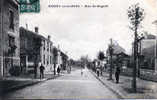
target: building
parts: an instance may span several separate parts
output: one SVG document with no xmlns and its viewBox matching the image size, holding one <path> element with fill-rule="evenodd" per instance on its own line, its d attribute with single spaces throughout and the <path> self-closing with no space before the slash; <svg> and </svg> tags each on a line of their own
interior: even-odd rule
<svg viewBox="0 0 157 100">
<path fill-rule="evenodd" d="M 61 66 L 63 70 L 66 70 L 67 64 L 69 63 L 67 63 L 68 61 L 68 57 L 65 53 L 61 52 L 61 56 L 62 62 Z"/>
<path fill-rule="evenodd" d="M 58 67 L 59 67 L 64 70 L 66 69 L 68 58 L 68 56 L 59 49 L 59 46 L 57 49 L 57 53 L 56 60 L 57 58 L 56 63 L 56 70 L 57 68 Z"/>
<path fill-rule="evenodd" d="M 124 53 L 125 53 L 125 49 L 122 47 L 117 43 L 112 45 L 113 52 L 112 57 L 113 61 L 115 61 L 117 57 L 117 54 L 119 54 L 123 52 Z M 109 46 L 106 52 L 106 55 L 109 62 L 110 59 L 110 48 L 109 50 L 110 46 Z"/>
<path fill-rule="evenodd" d="M 148 34 L 147 34 L 145 38 L 145 40 L 144 38 L 141 42 L 141 53 L 143 57 L 142 61 L 141 59 L 142 66 L 141 67 L 145 69 L 155 70 L 155 61 L 156 55 L 155 57 L 156 53 L 156 37 L 154 35 Z"/>
<path fill-rule="evenodd" d="M 53 68 L 54 61 L 53 57 L 54 59 L 53 48 L 54 48 L 53 43 L 51 40 L 51 38 L 49 35 L 48 37 L 43 39 L 42 42 L 43 46 L 42 44 L 41 53 L 41 65 L 42 63 L 45 67 L 45 72 L 48 73 L 52 73 L 54 69 L 53 70 L 54 66 Z"/>
<path fill-rule="evenodd" d="M 29 31 L 29 30 L 22 27 L 20 27 L 20 38 L 21 44 L 20 42 L 21 48 L 20 47 L 21 52 L 20 53 L 21 63 L 23 70 L 24 73 L 33 73 L 35 69 L 36 65 L 37 66 L 37 70 L 39 70 L 39 66 L 42 64 L 45 68 L 45 73 L 48 73 L 53 71 L 53 41 L 52 43 L 51 38 L 49 35 L 48 38 L 43 37 L 45 36 L 40 35 L 38 31 L 38 27 L 35 27 L 35 32 Z"/>
<path fill-rule="evenodd" d="M 155 70 L 157 73 L 157 35 L 156 37 L 156 47 L 155 54 L 156 52 L 155 57 Z M 156 35 L 157 33 L 157 20 L 155 21 L 151 24 L 155 24 L 156 30 Z"/>
<path fill-rule="evenodd" d="M 10 75 L 9 71 L 11 67 L 16 66 L 20 66 L 20 49 L 19 26 L 19 11 L 17 2 L 14 1 L 16 0 L 0 0 L 0 77 L 2 77 Z"/>
</svg>

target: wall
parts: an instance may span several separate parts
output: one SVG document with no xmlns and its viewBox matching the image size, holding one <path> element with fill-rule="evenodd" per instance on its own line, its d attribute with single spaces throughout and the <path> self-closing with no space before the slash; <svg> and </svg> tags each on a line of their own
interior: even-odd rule
<svg viewBox="0 0 157 100">
<path fill-rule="evenodd" d="M 2 78 L 3 74 L 3 54 L 2 49 L 3 51 L 2 42 L 2 28 L 3 30 L 2 25 L 2 20 L 3 22 L 2 17 L 2 9 L 3 5 L 2 4 L 3 0 L 0 0 L 0 78 Z"/>
<path fill-rule="evenodd" d="M 53 47 L 53 43 L 49 40 L 45 38 L 45 39 L 42 40 L 42 44 L 43 44 L 41 48 L 41 63 L 44 65 L 45 69 L 45 73 L 52 73 L 54 69 L 52 68 L 54 68 L 53 65 L 53 50 L 52 52 Z"/>
<path fill-rule="evenodd" d="M 4 57 L 5 59 L 3 60 L 4 66 L 4 74 L 7 75 L 8 75 L 8 72 L 11 67 L 12 67 L 10 63 L 11 63 L 11 59 L 13 59 L 13 65 L 16 66 L 14 65 L 20 66 L 20 57 L 19 59 L 20 51 L 20 43 L 19 38 L 20 40 L 19 35 L 19 18 L 18 5 L 17 5 L 11 0 L 5 0 L 3 4 L 3 21 L 2 26 L 3 24 L 3 42 L 2 47 L 4 50 L 3 55 L 4 53 Z M 9 48 L 9 39 L 8 35 L 9 35 L 15 38 L 15 44 L 17 48 L 15 50 L 15 55 L 13 57 L 9 56 L 8 52 Z M 14 30 L 10 29 L 9 26 L 9 11 L 12 10 L 14 14 Z"/>
</svg>

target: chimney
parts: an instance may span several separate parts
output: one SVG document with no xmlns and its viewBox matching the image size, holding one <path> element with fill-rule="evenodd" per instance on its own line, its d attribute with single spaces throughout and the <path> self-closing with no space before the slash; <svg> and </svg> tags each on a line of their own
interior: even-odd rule
<svg viewBox="0 0 157 100">
<path fill-rule="evenodd" d="M 48 40 L 52 39 L 51 38 L 50 34 L 49 36 L 48 34 Z"/>
<path fill-rule="evenodd" d="M 28 24 L 26 22 L 26 29 L 28 29 Z"/>
<path fill-rule="evenodd" d="M 38 33 L 39 29 L 38 27 L 35 27 L 35 33 Z"/>
</svg>

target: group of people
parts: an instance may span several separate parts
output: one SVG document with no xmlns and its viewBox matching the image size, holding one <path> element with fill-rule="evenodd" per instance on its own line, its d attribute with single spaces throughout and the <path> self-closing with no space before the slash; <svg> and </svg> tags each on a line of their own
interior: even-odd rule
<svg viewBox="0 0 157 100">
<path fill-rule="evenodd" d="M 116 66 L 115 75 L 116 83 L 119 83 L 119 79 L 120 71 L 120 66 Z M 98 78 L 99 76 L 101 71 L 100 70 L 102 69 L 98 68 L 97 67 L 96 71 Z"/>
<path fill-rule="evenodd" d="M 45 68 L 41 63 L 40 69 L 39 67 L 40 71 L 40 79 L 43 79 L 44 77 L 44 72 Z M 57 72 L 59 76 L 60 73 L 60 67 L 57 67 Z"/>
</svg>

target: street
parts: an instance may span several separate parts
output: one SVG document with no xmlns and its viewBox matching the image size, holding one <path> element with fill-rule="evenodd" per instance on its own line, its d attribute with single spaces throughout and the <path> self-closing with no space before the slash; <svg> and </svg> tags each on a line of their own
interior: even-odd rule
<svg viewBox="0 0 157 100">
<path fill-rule="evenodd" d="M 113 93 L 113 92 L 109 90 L 100 82 L 93 76 L 89 70 L 85 68 L 84 70 L 83 68 L 83 75 L 81 75 L 81 70 L 79 69 L 72 71 L 71 74 L 66 74 L 62 75 L 56 79 L 52 80 L 47 80 L 49 81 L 44 82 L 31 86 L 15 91 L 9 93 L 4 96 L 4 99 L 8 98 L 13 99 L 17 98 L 27 99 L 39 99 L 37 98 L 44 99 L 65 99 L 90 99 L 92 98 L 97 99 L 114 98 L 114 99 L 118 97 Z"/>
</svg>

